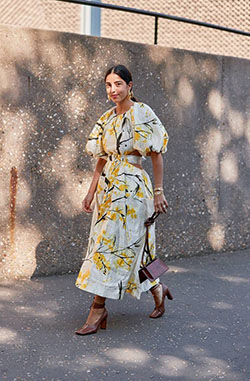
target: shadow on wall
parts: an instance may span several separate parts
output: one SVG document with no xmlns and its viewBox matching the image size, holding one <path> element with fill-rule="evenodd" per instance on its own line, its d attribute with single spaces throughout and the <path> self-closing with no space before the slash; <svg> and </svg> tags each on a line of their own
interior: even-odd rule
<svg viewBox="0 0 250 381">
<path fill-rule="evenodd" d="M 0 84 L 1 114 L 1 170 L 0 174 L 1 198 L 1 254 L 0 277 L 17 278 L 77 271 L 85 253 L 89 231 L 90 217 L 81 212 L 81 203 L 91 178 L 94 161 L 84 154 L 84 148 L 88 134 L 101 113 L 111 106 L 106 99 L 103 78 L 107 68 L 116 63 L 122 63 L 128 66 L 133 73 L 135 94 L 139 100 L 148 104 L 153 108 L 168 130 L 170 137 L 169 151 L 165 158 L 165 186 L 167 198 L 170 204 L 169 213 L 166 219 L 159 218 L 157 238 L 158 252 L 161 256 L 175 257 L 224 250 L 233 250 L 249 246 L 249 166 L 250 116 L 249 82 L 250 63 L 245 60 L 214 56 L 166 48 L 63 33 L 1 27 Z M 145 167 L 152 174 L 151 166 L 148 162 Z"/>
</svg>

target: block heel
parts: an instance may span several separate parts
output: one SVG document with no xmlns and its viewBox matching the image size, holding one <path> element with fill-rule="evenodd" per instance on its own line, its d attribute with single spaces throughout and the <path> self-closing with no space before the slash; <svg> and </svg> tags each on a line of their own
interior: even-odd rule
<svg viewBox="0 0 250 381">
<path fill-rule="evenodd" d="M 148 316 L 151 318 L 158 318 L 162 316 L 164 314 L 165 310 L 165 296 L 166 298 L 166 295 L 169 300 L 173 300 L 173 297 L 167 286 L 164 284 L 161 283 L 157 286 L 154 287 L 158 287 L 162 286 L 162 299 L 160 305 L 157 296 L 152 292 L 153 296 L 155 301 L 155 308 L 151 314 Z M 156 288 L 153 288 L 153 291 Z"/>
<path fill-rule="evenodd" d="M 107 325 L 107 321 L 108 313 L 106 309 L 105 308 L 105 304 L 103 304 L 101 305 L 95 302 L 94 301 L 91 308 L 96 309 L 102 308 L 104 309 L 102 314 L 98 320 L 93 324 L 91 325 L 87 323 L 84 324 L 79 330 L 75 331 L 75 334 L 80 335 L 85 335 L 92 334 L 97 332 L 99 328 L 104 329 L 106 329 Z"/>
</svg>

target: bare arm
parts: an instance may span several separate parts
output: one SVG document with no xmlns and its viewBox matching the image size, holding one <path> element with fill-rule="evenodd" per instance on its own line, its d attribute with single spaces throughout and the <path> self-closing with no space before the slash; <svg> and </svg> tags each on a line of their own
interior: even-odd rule
<svg viewBox="0 0 250 381">
<path fill-rule="evenodd" d="M 92 180 L 87 194 L 82 202 L 82 207 L 84 212 L 90 213 L 93 211 L 91 207 L 90 206 L 93 200 L 95 192 L 96 192 L 98 182 L 102 171 L 106 163 L 106 160 L 101 158 L 99 158 L 96 164 L 96 165 Z"/>
<path fill-rule="evenodd" d="M 150 156 L 151 156 L 153 170 L 154 180 L 154 184 L 155 184 L 154 188 L 162 188 L 163 190 L 163 161 L 161 153 L 152 152 Z M 154 203 L 155 211 L 157 212 L 166 213 L 166 210 L 168 206 L 168 202 L 165 198 L 163 191 L 162 190 L 162 194 L 154 196 Z"/>
</svg>

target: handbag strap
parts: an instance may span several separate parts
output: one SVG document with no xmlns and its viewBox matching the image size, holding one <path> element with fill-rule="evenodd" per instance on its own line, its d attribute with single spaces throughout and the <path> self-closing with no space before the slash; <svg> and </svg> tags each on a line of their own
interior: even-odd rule
<svg viewBox="0 0 250 381">
<path fill-rule="evenodd" d="M 144 224 L 146 227 L 145 243 L 142 257 L 141 262 L 142 266 L 143 264 L 144 254 L 146 253 L 149 257 L 151 262 L 153 259 L 151 255 L 149 246 L 148 231 L 149 226 L 150 226 L 154 223 L 156 218 L 158 217 L 160 213 L 158 212 L 154 212 L 152 216 L 147 219 Z"/>
</svg>

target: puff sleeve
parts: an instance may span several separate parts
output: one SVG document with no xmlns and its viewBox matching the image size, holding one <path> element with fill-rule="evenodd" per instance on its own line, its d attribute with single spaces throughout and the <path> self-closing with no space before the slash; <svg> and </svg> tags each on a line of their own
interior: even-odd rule
<svg viewBox="0 0 250 381">
<path fill-rule="evenodd" d="M 153 111 L 149 106 L 143 103 L 136 103 L 136 107 L 134 109 L 133 134 L 133 148 L 138 151 L 144 156 L 151 152 L 164 153 L 167 151 L 167 146 L 169 138 L 167 133 L 164 127 L 159 119 Z"/>
<path fill-rule="evenodd" d="M 107 154 L 104 150 L 103 143 L 103 136 L 104 130 L 109 114 L 108 112 L 105 112 L 99 119 L 96 123 L 88 138 L 87 144 L 85 149 L 88 154 L 96 158 L 102 158 L 107 159 Z"/>
</svg>

